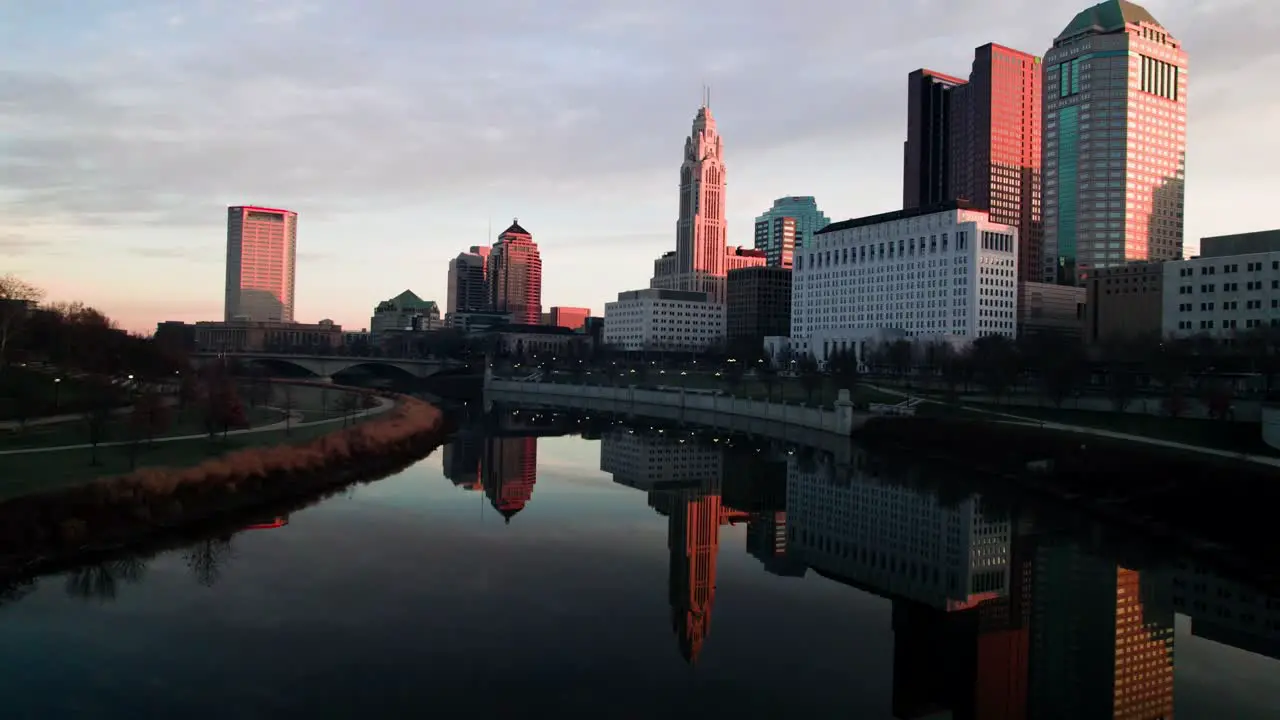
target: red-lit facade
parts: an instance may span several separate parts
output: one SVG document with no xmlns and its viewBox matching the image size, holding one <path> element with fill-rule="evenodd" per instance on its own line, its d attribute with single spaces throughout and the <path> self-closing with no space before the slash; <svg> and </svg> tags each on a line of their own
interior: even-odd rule
<svg viewBox="0 0 1280 720">
<path fill-rule="evenodd" d="M 1037 56 L 994 44 L 987 44 L 976 50 L 969 82 L 952 91 L 951 136 L 951 188 L 954 195 L 988 211 L 991 221 L 1017 227 L 1019 235 L 1019 280 L 1038 282 L 1042 263 L 1043 225 L 1041 202 L 1041 62 Z"/>
<path fill-rule="evenodd" d="M 532 498 L 537 472 L 537 438 L 533 437 L 486 438 L 484 456 L 481 469 L 483 489 L 492 507 L 500 513 L 508 524 L 512 517 L 523 509 Z"/>
<path fill-rule="evenodd" d="M 1043 228 L 1041 201 L 1041 60 L 1036 56 L 995 44 L 977 47 L 968 81 L 926 70 L 917 70 L 909 75 L 908 136 L 905 148 L 904 209 L 963 198 L 979 209 L 986 209 L 992 222 L 1016 226 L 1019 236 L 1019 281 L 1038 281 L 1042 262 Z"/>
<path fill-rule="evenodd" d="M 255 206 L 233 206 L 228 208 L 224 317 L 225 322 L 236 320 L 264 323 L 293 323 L 296 260 L 297 214 L 288 210 Z"/>
<path fill-rule="evenodd" d="M 581 329 L 591 313 L 590 309 L 574 307 L 555 306 L 550 309 L 550 325 L 575 330 Z"/>
<path fill-rule="evenodd" d="M 489 256 L 486 277 L 487 288 L 491 307 L 495 312 L 509 314 L 513 324 L 538 325 L 542 318 L 542 263 L 539 250 L 530 233 L 519 225 L 516 220 L 500 235 Z"/>
</svg>

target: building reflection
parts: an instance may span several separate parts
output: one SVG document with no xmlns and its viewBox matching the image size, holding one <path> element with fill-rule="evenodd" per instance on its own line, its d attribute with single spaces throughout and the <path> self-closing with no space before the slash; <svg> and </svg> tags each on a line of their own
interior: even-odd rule
<svg viewBox="0 0 1280 720">
<path fill-rule="evenodd" d="M 1087 550 L 1064 538 L 1043 539 L 1036 552 L 1033 595 L 1031 707 L 1034 718 L 1114 717 L 1144 720 L 1173 717 L 1174 614 L 1168 588 L 1160 572 L 1139 572 Z"/>
<path fill-rule="evenodd" d="M 753 521 L 754 514 L 726 505 L 723 489 L 726 465 L 726 450 L 718 444 L 703 442 L 694 435 L 663 430 L 640 432 L 630 428 L 616 427 L 603 434 L 601 444 L 601 469 L 612 474 L 616 483 L 646 491 L 649 505 L 668 519 L 669 578 L 668 587 L 672 626 L 681 655 L 689 664 L 695 664 L 709 635 L 716 587 L 716 572 L 720 526 Z"/>
<path fill-rule="evenodd" d="M 800 579 L 809 571 L 891 601 L 894 658 L 891 700 L 894 717 L 1028 720 L 1103 717 L 1149 720 L 1173 717 L 1174 609 L 1191 616 L 1193 635 L 1280 658 L 1280 603 L 1200 568 L 1115 560 L 1116 554 L 1034 526 L 1020 511 L 914 468 L 894 468 L 858 449 L 841 465 L 828 453 L 754 447 L 698 432 L 614 425 L 602 431 L 600 467 L 618 483 L 645 492 L 648 504 L 667 519 L 669 562 L 668 589 L 672 628 L 682 658 L 695 664 L 708 641 L 715 602 L 720 532 L 724 525 L 746 523 L 746 551 L 772 575 Z M 490 502 L 508 518 L 529 502 L 535 478 L 536 446 L 532 437 L 484 440 L 480 476 Z"/>
<path fill-rule="evenodd" d="M 451 442 L 443 447 L 442 452 L 443 475 L 456 486 L 467 490 L 476 491 L 483 489 L 481 470 L 481 459 L 484 452 L 486 440 L 482 436 L 467 432 L 459 432 Z"/>
<path fill-rule="evenodd" d="M 528 504 L 532 497 L 537 473 L 537 437 L 489 437 L 484 440 L 481 467 L 481 486 L 492 507 L 502 515 L 507 523 Z"/>
<path fill-rule="evenodd" d="M 1170 579 L 1172 602 L 1175 612 L 1184 613 L 1191 621 L 1192 635 L 1274 659 L 1280 659 L 1280 598 L 1267 596 L 1240 582 L 1222 577 L 1207 569 L 1188 562 L 1179 562 L 1171 568 Z"/>
</svg>

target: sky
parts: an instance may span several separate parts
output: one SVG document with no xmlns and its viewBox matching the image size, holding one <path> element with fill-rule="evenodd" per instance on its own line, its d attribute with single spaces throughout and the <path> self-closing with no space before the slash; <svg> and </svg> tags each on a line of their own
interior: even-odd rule
<svg viewBox="0 0 1280 720">
<path fill-rule="evenodd" d="M 900 206 L 907 73 L 920 67 L 967 76 L 975 47 L 991 41 L 1040 55 L 1085 3 L 1056 0 L 904 0 L 894 3 L 634 0 L 173 0 L 0 0 L 0 274 L 11 272 L 45 289 L 50 299 L 79 300 L 97 307 L 131 330 L 150 332 L 159 320 L 221 320 L 225 269 L 225 206 L 254 203 L 299 212 L 295 320 L 363 328 L 376 304 L 407 289 L 444 304 L 448 260 L 471 245 L 487 244 L 515 218 L 535 236 L 544 257 L 543 305 L 586 306 L 598 314 L 617 292 L 647 286 L 654 258 L 674 247 L 679 164 L 705 82 L 725 145 L 729 244 L 752 245 L 753 218 L 783 195 L 812 195 L 833 221 L 894 210 Z M 1279 13 L 1265 0 L 1151 0 L 1144 5 L 1190 52 L 1186 235 L 1190 248 L 1203 236 L 1270 228 L 1280 150 L 1280 92 Z"/>
</svg>

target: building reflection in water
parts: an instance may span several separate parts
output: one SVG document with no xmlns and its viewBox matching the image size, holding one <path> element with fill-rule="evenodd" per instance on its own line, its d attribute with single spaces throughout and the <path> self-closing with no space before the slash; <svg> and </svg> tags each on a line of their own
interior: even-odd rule
<svg viewBox="0 0 1280 720">
<path fill-rule="evenodd" d="M 808 570 L 891 601 L 894 644 L 892 707 L 897 718 L 1045 719 L 1103 717 L 1149 720 L 1173 717 L 1174 608 L 1192 617 L 1194 635 L 1280 658 L 1280 602 L 1191 566 L 1137 568 L 1069 538 L 1039 531 L 1013 509 L 993 504 L 979 494 L 949 494 L 906 472 L 887 469 L 856 448 L 850 462 L 837 467 L 830 455 L 704 442 L 694 432 L 615 426 L 602 433 L 600 467 L 620 484 L 646 492 L 649 505 L 668 519 L 669 595 L 673 628 L 682 657 L 695 664 L 710 634 L 721 526 L 746 522 L 746 551 L 774 575 L 802 578 Z M 489 501 L 509 518 L 529 501 L 533 488 L 536 447 L 533 438 L 485 440 L 481 476 Z"/>
<path fill-rule="evenodd" d="M 1148 719 L 1173 717 L 1173 611 L 1157 573 L 1144 574 L 1089 554 L 1069 542 L 1039 538 L 1010 512 L 991 506 L 978 494 L 944 500 L 936 490 L 912 485 L 912 477 L 890 477 L 864 454 L 856 453 L 849 468 L 792 460 L 787 481 L 789 551 L 818 573 L 893 601 L 894 661 L 893 711 L 898 718 L 1064 718 L 1102 717 Z"/>
<path fill-rule="evenodd" d="M 537 473 L 537 437 L 489 437 L 484 440 L 481 467 L 481 484 L 491 506 L 501 514 L 507 523 L 528 504 L 532 497 Z"/>
<path fill-rule="evenodd" d="M 649 505 L 668 519 L 669 578 L 668 588 L 673 628 L 682 658 L 694 665 L 709 635 L 716 585 L 716 569 L 721 525 L 747 523 L 747 549 L 771 571 L 784 576 L 802 576 L 806 568 L 789 560 L 786 552 L 785 463 L 769 462 L 749 449 L 739 453 L 717 444 L 701 442 L 695 435 L 661 430 L 642 431 L 617 426 L 601 435 L 601 469 L 612 474 L 616 483 L 646 491 Z M 727 496 L 724 489 L 724 478 L 732 476 L 735 492 Z M 775 477 L 771 487 L 766 476 L 771 469 Z"/>
<path fill-rule="evenodd" d="M 442 469 L 444 476 L 456 486 L 472 491 L 482 490 L 481 461 L 486 442 L 483 436 L 463 430 L 457 433 L 452 441 L 442 448 Z"/>
<path fill-rule="evenodd" d="M 1174 615 L 1168 586 L 1159 571 L 1140 572 L 1083 549 L 1070 540 L 1051 538 L 1042 540 L 1036 552 L 1032 626 L 1034 635 L 1032 651 L 1031 706 L 1036 718 L 1104 717 L 1149 719 L 1173 717 Z"/>
</svg>

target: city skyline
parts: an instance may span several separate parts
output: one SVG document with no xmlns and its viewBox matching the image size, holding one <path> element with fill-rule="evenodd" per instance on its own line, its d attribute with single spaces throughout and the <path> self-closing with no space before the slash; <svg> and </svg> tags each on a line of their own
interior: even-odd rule
<svg viewBox="0 0 1280 720">
<path fill-rule="evenodd" d="M 519 215 L 536 229 L 547 267 L 545 304 L 601 307 L 620 289 L 645 287 L 654 256 L 672 248 L 677 209 L 669 171 L 702 81 L 713 85 L 716 116 L 731 146 L 727 242 L 750 247 L 753 217 L 779 196 L 811 194 L 833 220 L 883 212 L 900 202 L 905 74 L 921 66 L 962 71 L 975 47 L 991 41 L 1043 57 L 1062 28 L 1088 3 L 1058 2 L 1028 18 L 1014 2 L 975 14 L 964 4 L 926 6 L 924 23 L 893 14 L 852 25 L 839 8 L 803 3 L 784 21 L 807 27 L 803 42 L 761 43 L 750 39 L 776 35 L 767 14 L 747 12 L 744 20 L 673 55 L 657 51 L 703 23 L 673 22 L 675 7 L 658 4 L 629 14 L 598 6 L 576 15 L 533 18 L 482 3 L 435 18 L 425 9 L 397 13 L 328 3 L 253 9 L 239 16 L 198 5 L 180 16 L 149 2 L 66 16 L 50 5 L 27 11 L 0 30 L 7 71 L 0 79 L 11 171 L 0 183 L 5 228 L 0 243 L 12 270 L 51 292 L 94 304 L 130 330 L 150 331 L 158 319 L 208 320 L 221 316 L 225 207 L 250 203 L 290 208 L 305 218 L 299 237 L 296 320 L 311 322 L 327 317 L 355 330 L 370 308 L 392 288 L 413 287 L 425 298 L 444 303 L 446 263 L 464 246 L 493 243 L 489 221 Z M 1202 236 L 1265 228 L 1262 175 L 1280 153 L 1280 141 L 1248 131 L 1272 110 L 1268 97 L 1247 91 L 1265 76 L 1269 24 L 1261 9 L 1143 3 L 1187 48 L 1196 76 L 1189 104 L 1186 245 L 1192 252 Z M 452 44 L 408 41 L 434 24 L 459 39 L 483 29 L 493 38 L 493 17 L 524 26 L 523 41 L 546 62 L 501 64 L 496 53 L 466 69 L 477 77 L 402 79 L 380 64 L 431 67 L 430 52 L 457 53 Z M 378 46 L 377 53 L 321 52 L 316 41 L 340 24 L 354 48 Z M 801 84 L 776 83 L 782 96 L 767 102 L 774 75 L 794 68 L 799 56 L 810 70 Z M 505 124 L 493 110 L 513 101 L 535 103 L 543 112 Z M 819 25 L 864 47 L 854 62 L 811 29 Z M 456 91 L 467 95 L 448 110 L 427 109 L 412 97 Z M 141 33 L 165 35 L 143 54 L 120 51 Z M 945 33 L 902 44 L 893 29 Z M 53 56 L 46 45 L 54 31 L 73 49 Z M 606 252 L 619 271 L 599 274 L 596 247 Z M 232 58 L 221 51 L 232 32 L 246 50 Z M 427 123 L 445 140 L 437 147 L 420 138 Z M 709 2 L 693 11 L 717 18 L 717 5 Z"/>
</svg>

